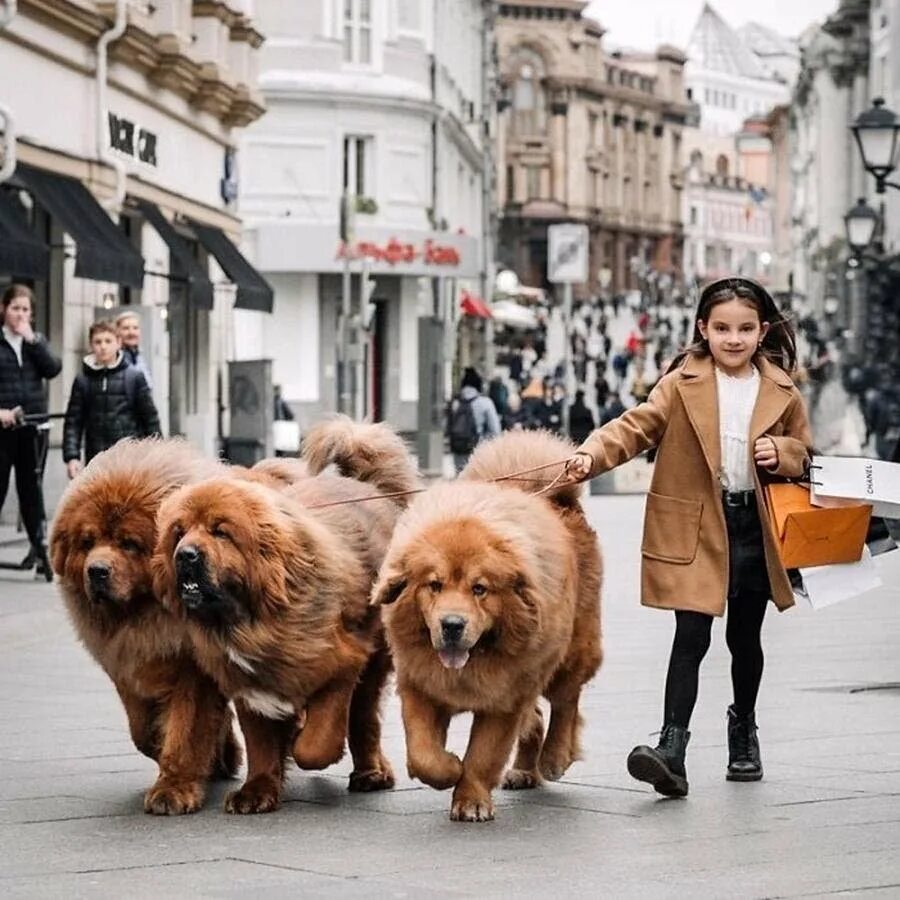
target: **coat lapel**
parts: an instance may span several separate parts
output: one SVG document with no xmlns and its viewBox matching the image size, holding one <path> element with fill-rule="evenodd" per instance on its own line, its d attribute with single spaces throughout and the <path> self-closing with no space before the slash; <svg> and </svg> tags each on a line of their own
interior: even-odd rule
<svg viewBox="0 0 900 900">
<path fill-rule="evenodd" d="M 760 377 L 760 388 L 752 416 L 750 430 L 751 447 L 755 440 L 765 434 L 780 418 L 792 399 L 793 382 L 784 371 L 764 358 L 759 361 Z"/>
<path fill-rule="evenodd" d="M 713 362 L 711 357 L 701 358 L 689 356 L 681 368 L 682 378 L 677 386 L 689 420 L 698 438 L 708 465 L 713 474 L 718 475 L 721 468 L 721 441 L 719 429 L 718 395 Z"/>
</svg>

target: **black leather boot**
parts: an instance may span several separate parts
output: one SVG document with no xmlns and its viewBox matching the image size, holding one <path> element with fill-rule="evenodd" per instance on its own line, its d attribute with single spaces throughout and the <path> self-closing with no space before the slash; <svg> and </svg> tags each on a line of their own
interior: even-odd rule
<svg viewBox="0 0 900 900">
<path fill-rule="evenodd" d="M 737 714 L 732 705 L 728 709 L 728 738 L 729 760 L 726 780 L 746 782 L 762 780 L 763 774 L 757 730 L 754 713 L 742 716 Z"/>
<path fill-rule="evenodd" d="M 666 725 L 662 730 L 657 748 L 642 745 L 635 747 L 629 755 L 627 762 L 628 771 L 635 779 L 651 784 L 658 793 L 672 797 L 682 797 L 688 795 L 688 784 L 685 766 L 685 754 L 690 735 L 688 730 L 680 726 Z"/>
</svg>

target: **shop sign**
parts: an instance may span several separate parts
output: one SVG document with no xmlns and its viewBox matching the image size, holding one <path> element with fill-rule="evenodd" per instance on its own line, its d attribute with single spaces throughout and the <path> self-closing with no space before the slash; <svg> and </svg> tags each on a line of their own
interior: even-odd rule
<svg viewBox="0 0 900 900">
<path fill-rule="evenodd" d="M 360 240 L 349 246 L 343 242 L 338 244 L 337 259 L 343 260 L 349 257 L 351 260 L 366 259 L 394 266 L 401 264 L 411 265 L 418 262 L 430 267 L 456 267 L 460 265 L 460 254 L 456 247 L 429 238 L 420 243 L 402 241 L 394 237 L 383 242 Z"/>
<path fill-rule="evenodd" d="M 121 154 L 151 166 L 157 167 L 157 135 L 131 121 L 112 112 L 108 112 L 108 122 L 111 148 Z"/>
</svg>

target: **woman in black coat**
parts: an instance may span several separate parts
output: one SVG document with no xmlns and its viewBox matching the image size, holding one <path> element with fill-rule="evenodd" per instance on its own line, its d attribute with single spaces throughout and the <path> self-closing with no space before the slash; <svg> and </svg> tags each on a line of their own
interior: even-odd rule
<svg viewBox="0 0 900 900">
<path fill-rule="evenodd" d="M 44 380 L 54 378 L 61 371 L 61 361 L 52 354 L 45 338 L 32 330 L 33 296 L 29 287 L 14 284 L 6 289 L 2 297 L 2 334 L 0 338 L 0 454 L 0 509 L 4 503 L 8 489 L 10 472 L 14 467 L 20 512 L 32 549 L 29 557 L 36 560 L 41 574 L 50 579 L 52 575 L 47 559 L 45 528 L 46 517 L 41 489 L 36 435 L 33 428 L 17 427 L 19 412 L 28 415 L 47 414 Z"/>
<path fill-rule="evenodd" d="M 575 400 L 569 411 L 569 436 L 577 445 L 581 445 L 595 428 L 595 421 L 592 413 L 585 403 L 585 394 L 584 390 L 577 390 L 575 396 Z"/>
</svg>

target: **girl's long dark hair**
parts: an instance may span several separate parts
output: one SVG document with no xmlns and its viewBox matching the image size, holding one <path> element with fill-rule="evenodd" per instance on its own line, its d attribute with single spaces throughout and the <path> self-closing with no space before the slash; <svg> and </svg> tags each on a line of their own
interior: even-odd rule
<svg viewBox="0 0 900 900">
<path fill-rule="evenodd" d="M 717 280 L 705 286 L 701 294 L 695 318 L 694 330 L 691 343 L 674 358 L 667 371 L 671 372 L 680 366 L 688 356 L 704 357 L 710 354 L 708 342 L 703 338 L 699 328 L 699 321 L 708 321 L 712 311 L 717 305 L 735 299 L 741 300 L 756 310 L 761 323 L 768 322 L 770 326 L 756 355 L 761 355 L 790 374 L 796 368 L 797 355 L 794 329 L 789 319 L 784 316 L 767 290 L 760 284 L 752 279 L 736 276 Z"/>
</svg>

